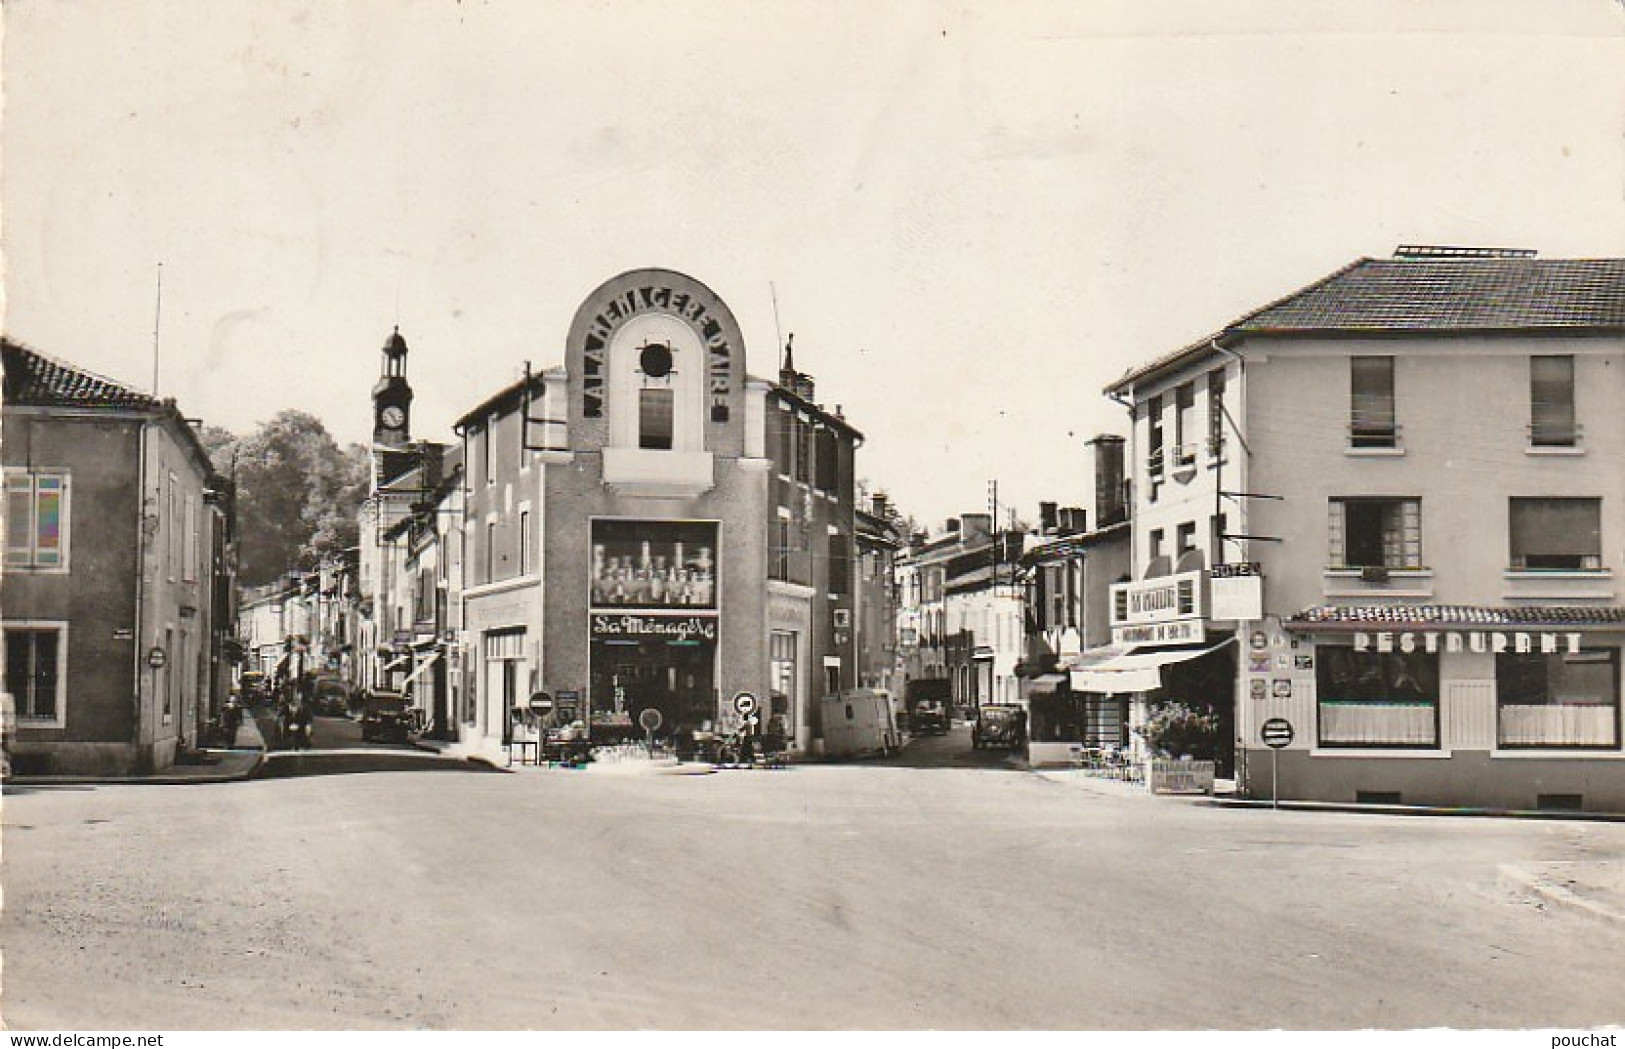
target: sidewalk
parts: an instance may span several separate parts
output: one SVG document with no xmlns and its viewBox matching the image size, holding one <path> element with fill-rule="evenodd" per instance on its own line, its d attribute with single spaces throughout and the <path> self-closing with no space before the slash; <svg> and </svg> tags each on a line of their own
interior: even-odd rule
<svg viewBox="0 0 1625 1049">
<path fill-rule="evenodd" d="M 1395 815 L 1477 817 L 1605 822 L 1625 822 L 1625 813 L 1573 811 L 1552 809 L 1530 810 L 1480 807 L 1374 804 L 1365 803 L 1280 800 L 1278 808 L 1282 810 L 1323 812 L 1336 812 Z M 1205 800 L 1215 807 L 1253 809 L 1272 809 L 1272 802 L 1267 799 L 1253 799 L 1223 796 Z"/>
<path fill-rule="evenodd" d="M 140 776 L 100 776 L 66 775 L 14 776 L 5 781 L 7 786 L 91 785 L 100 784 L 142 784 L 161 785 L 236 782 L 249 779 L 259 768 L 264 760 L 266 747 L 262 734 L 251 716 L 245 716 L 232 748 L 207 748 L 192 752 L 191 759 L 197 763 L 177 764 Z"/>
</svg>

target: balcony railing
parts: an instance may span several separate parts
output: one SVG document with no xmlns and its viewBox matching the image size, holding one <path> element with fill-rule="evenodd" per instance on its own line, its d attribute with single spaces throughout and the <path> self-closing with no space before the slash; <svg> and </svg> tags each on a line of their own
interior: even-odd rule
<svg viewBox="0 0 1625 1049">
<path fill-rule="evenodd" d="M 1570 421 L 1544 421 L 1528 423 L 1526 430 L 1530 447 L 1535 448 L 1576 448 L 1580 446 L 1583 435 L 1583 428 L 1579 423 Z"/>
<path fill-rule="evenodd" d="M 1396 423 L 1388 421 L 1363 420 L 1355 420 L 1350 422 L 1348 431 L 1349 447 L 1359 449 L 1394 449 L 1400 447 L 1401 427 Z"/>
</svg>

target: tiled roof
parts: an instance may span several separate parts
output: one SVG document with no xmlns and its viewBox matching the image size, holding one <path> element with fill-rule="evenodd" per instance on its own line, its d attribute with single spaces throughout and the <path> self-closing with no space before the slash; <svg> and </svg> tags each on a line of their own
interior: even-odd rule
<svg viewBox="0 0 1625 1049">
<path fill-rule="evenodd" d="M 1248 313 L 1218 331 L 1131 370 L 1106 388 L 1108 394 L 1127 391 L 1138 381 L 1170 371 L 1212 353 L 1214 343 L 1248 334 L 1309 334 L 1552 332 L 1568 330 L 1625 329 L 1625 259 L 1578 259 L 1416 257 L 1389 259 L 1361 258 L 1307 286 Z"/>
<path fill-rule="evenodd" d="M 1544 606 L 1498 607 L 1410 604 L 1352 606 L 1319 606 L 1306 609 L 1286 620 L 1286 627 L 1320 627 L 1396 626 L 1490 628 L 1501 627 L 1539 627 L 1625 624 L 1625 608 L 1589 606 Z"/>
<path fill-rule="evenodd" d="M 1285 299 L 1253 313 L 1232 324 L 1228 330 L 1245 332 L 1490 331 L 1625 327 L 1625 259 L 1592 260 L 1517 258 L 1373 259 L 1367 258 Z"/>
<path fill-rule="evenodd" d="M 4 398 L 7 403 L 40 406 L 98 407 L 148 409 L 159 407 L 160 402 L 152 396 L 138 392 L 113 381 L 53 359 L 30 348 L 7 339 L 0 343 L 4 368 Z"/>
</svg>

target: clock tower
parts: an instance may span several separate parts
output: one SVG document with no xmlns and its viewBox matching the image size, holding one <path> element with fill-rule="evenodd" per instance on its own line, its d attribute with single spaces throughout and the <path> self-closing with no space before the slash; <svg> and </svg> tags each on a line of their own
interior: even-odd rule
<svg viewBox="0 0 1625 1049">
<path fill-rule="evenodd" d="M 376 447 L 404 450 L 409 442 L 410 408 L 413 394 L 405 376 L 405 370 L 408 347 L 397 326 L 383 347 L 382 372 L 372 391 L 374 421 L 373 442 Z"/>
</svg>

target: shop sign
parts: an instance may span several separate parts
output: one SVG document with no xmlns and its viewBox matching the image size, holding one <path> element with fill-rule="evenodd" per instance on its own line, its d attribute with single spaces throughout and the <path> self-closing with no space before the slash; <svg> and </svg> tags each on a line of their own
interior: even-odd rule
<svg viewBox="0 0 1625 1049">
<path fill-rule="evenodd" d="M 1577 633 L 1478 631 L 1416 631 L 1412 632 L 1356 632 L 1353 636 L 1353 650 L 1357 652 L 1448 653 L 1501 653 L 1505 652 L 1553 654 L 1561 652 L 1573 654 L 1579 653 L 1582 634 Z"/>
<path fill-rule="evenodd" d="M 603 303 L 587 326 L 583 341 L 583 413 L 588 418 L 601 418 L 605 399 L 604 386 L 607 370 L 606 353 L 616 331 L 631 318 L 649 312 L 665 313 L 686 321 L 704 342 L 707 362 L 708 388 L 713 421 L 727 421 L 730 386 L 732 347 L 716 303 L 704 301 L 692 291 L 663 284 L 652 284 L 623 291 Z"/>
<path fill-rule="evenodd" d="M 717 621 L 716 617 L 618 614 L 593 614 L 591 618 L 591 634 L 594 639 L 661 639 L 670 642 L 715 641 L 717 637 Z"/>
<path fill-rule="evenodd" d="M 1263 617 L 1262 576 L 1258 562 L 1248 562 L 1235 564 L 1216 565 L 1210 571 L 1210 605 L 1209 618 L 1217 620 L 1256 621 Z"/>
<path fill-rule="evenodd" d="M 1113 605 L 1112 622 L 1114 626 L 1137 625 L 1203 618 L 1201 571 L 1192 571 L 1169 576 L 1135 582 L 1116 584 L 1112 587 Z"/>
<path fill-rule="evenodd" d="M 1200 620 L 1182 620 L 1171 622 L 1144 625 L 1116 626 L 1112 627 L 1112 644 L 1119 645 L 1173 644 L 1201 642 L 1206 639 L 1204 623 Z"/>
</svg>

